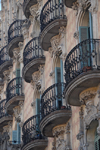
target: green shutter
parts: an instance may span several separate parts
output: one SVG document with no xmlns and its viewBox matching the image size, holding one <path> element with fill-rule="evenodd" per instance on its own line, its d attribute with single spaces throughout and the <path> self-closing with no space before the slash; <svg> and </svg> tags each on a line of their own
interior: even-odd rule
<svg viewBox="0 0 100 150">
<path fill-rule="evenodd" d="M 36 117 L 36 123 L 37 129 L 36 127 L 37 132 L 39 132 L 39 128 L 40 116 L 40 99 L 36 99 L 36 115 L 38 115 L 38 117 Z"/>
<path fill-rule="evenodd" d="M 20 77 L 20 68 L 17 68 L 16 71 L 16 77 Z"/>
<path fill-rule="evenodd" d="M 17 77 L 20 77 L 20 69 L 18 69 L 20 68 L 16 69 L 16 78 L 17 78 L 16 81 L 16 94 L 19 95 L 19 87 L 20 79 L 18 78 Z"/>
<path fill-rule="evenodd" d="M 95 138 L 95 150 L 100 150 L 100 137 L 97 133 L 96 131 Z"/>
<path fill-rule="evenodd" d="M 12 131 L 12 144 L 18 144 L 17 137 L 17 130 L 13 130 L 15 131 Z"/>
<path fill-rule="evenodd" d="M 40 99 L 36 99 L 36 115 L 40 114 Z"/>
<path fill-rule="evenodd" d="M 56 97 L 56 108 L 59 108 L 61 106 L 62 100 L 61 98 L 62 88 L 61 86 L 57 86 L 59 87 L 55 87 L 56 95 L 57 99 Z M 61 68 L 60 67 L 56 67 L 55 70 L 55 83 L 61 83 Z"/>
<path fill-rule="evenodd" d="M 89 13 L 89 20 L 90 32 L 90 39 L 93 39 L 93 27 L 92 20 L 92 16 L 90 12 Z"/>
<path fill-rule="evenodd" d="M 19 125 L 19 123 L 17 123 L 17 140 L 19 145 L 21 142 L 21 129 Z"/>
<path fill-rule="evenodd" d="M 81 42 L 87 39 L 89 39 L 89 27 L 81 26 L 79 28 L 79 42 Z"/>
<path fill-rule="evenodd" d="M 81 63 L 81 68 L 85 67 L 86 66 L 90 66 L 91 62 L 90 64 L 91 61 L 91 58 L 90 57 L 86 57 L 86 56 L 88 52 L 86 52 L 91 50 L 91 48 L 90 48 L 91 46 L 88 41 L 86 45 L 86 42 L 84 45 L 83 43 L 81 47 L 80 45 L 80 53 L 83 59 Z M 88 39 L 89 39 L 89 27 L 85 27 L 81 26 L 80 28 L 79 26 L 79 40 L 80 42 L 85 40 Z"/>
<path fill-rule="evenodd" d="M 55 83 L 57 83 L 61 82 L 61 71 L 60 67 L 56 67 L 55 70 Z"/>
</svg>

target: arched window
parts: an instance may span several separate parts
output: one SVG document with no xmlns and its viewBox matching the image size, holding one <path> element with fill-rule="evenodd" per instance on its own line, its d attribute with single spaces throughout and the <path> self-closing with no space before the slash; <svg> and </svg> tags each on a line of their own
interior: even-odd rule
<svg viewBox="0 0 100 150">
<path fill-rule="evenodd" d="M 100 137 L 96 131 L 95 138 L 95 150 L 100 150 Z"/>
</svg>

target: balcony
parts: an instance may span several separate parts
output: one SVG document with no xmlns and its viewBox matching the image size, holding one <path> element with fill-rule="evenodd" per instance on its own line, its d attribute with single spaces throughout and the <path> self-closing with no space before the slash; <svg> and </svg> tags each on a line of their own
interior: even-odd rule
<svg viewBox="0 0 100 150">
<path fill-rule="evenodd" d="M 36 4 L 37 4 L 37 0 L 24 0 L 23 5 L 23 9 L 24 15 L 27 17 L 25 18 L 29 18 L 30 14 L 31 15 L 30 11 L 30 7 Z"/>
<path fill-rule="evenodd" d="M 8 32 L 8 52 L 10 57 L 13 57 L 13 50 L 14 48 L 18 48 L 18 44 L 19 42 L 23 42 L 23 36 L 21 30 L 21 28 L 23 24 L 25 21 L 26 20 L 17 20 L 13 22 L 10 26 Z"/>
<path fill-rule="evenodd" d="M 40 41 L 42 49 L 48 51 L 48 48 L 51 47 L 50 39 L 54 36 L 58 34 L 59 34 L 59 28 L 63 26 L 66 26 L 67 24 L 67 19 L 65 15 L 64 14 L 64 7 L 63 0 L 59 1 L 60 0 L 53 1 L 55 0 L 51 0 L 47 1 L 42 10 L 41 13 L 40 17 L 41 29 Z"/>
<path fill-rule="evenodd" d="M 99 51 L 100 47 L 100 40 L 98 39 L 89 39 L 82 42 L 77 45 L 71 50 L 66 58 L 65 63 L 65 77 L 66 83 L 65 94 L 65 98 L 68 103 L 69 104 L 75 106 L 80 106 L 81 104 L 79 98 L 79 94 L 84 90 L 91 87 L 97 87 L 100 82 L 100 57 L 99 59 L 100 53 Z"/>
<path fill-rule="evenodd" d="M 3 78 L 3 72 L 9 69 L 10 66 L 12 66 L 12 61 L 9 56 L 7 50 L 7 46 L 6 46 L 2 48 L 0 52 L 0 77 Z"/>
<path fill-rule="evenodd" d="M 72 8 L 73 4 L 74 3 L 78 0 L 64 0 L 64 5 L 65 3 L 66 7 Z"/>
<path fill-rule="evenodd" d="M 45 59 L 43 51 L 40 46 L 39 42 L 39 38 L 37 37 L 34 38 L 30 41 L 29 42 L 25 47 L 23 55 L 23 57 L 24 61 L 23 59 L 24 64 L 23 73 L 23 77 L 25 80 L 25 81 L 30 83 L 32 79 L 32 74 L 36 71 L 38 71 L 39 66 L 45 64 Z"/>
<path fill-rule="evenodd" d="M 33 116 L 27 120 L 24 124 L 22 129 L 23 133 L 23 145 L 22 150 L 43 150 L 47 147 L 48 141 L 47 143 L 47 139 L 42 136 L 40 131 L 39 128 L 40 115 L 36 115 L 34 116 Z"/>
<path fill-rule="evenodd" d="M 65 84 L 63 83 L 59 83 L 55 84 L 49 87 L 43 94 L 41 98 L 41 114 L 42 118 L 40 124 L 40 129 L 43 135 L 47 137 L 53 137 L 52 130 L 55 126 L 59 125 L 64 124 L 70 119 L 72 114 L 71 109 L 71 107 L 69 106 L 63 106 L 63 101 L 64 97 L 63 95 L 63 91 Z"/>
<path fill-rule="evenodd" d="M 0 132 L 4 131 L 3 130 L 3 127 L 9 124 L 8 123 L 8 122 L 13 120 L 13 117 L 12 116 L 7 114 L 6 111 L 5 107 L 6 99 L 5 99 L 1 101 L 0 102 Z"/>
<path fill-rule="evenodd" d="M 13 114 L 13 109 L 16 105 L 17 107 L 19 103 L 19 101 L 23 101 L 24 100 L 23 87 L 22 82 L 22 78 L 20 77 L 16 77 L 18 78 L 15 78 L 8 83 L 7 90 L 6 89 L 7 96 L 6 107 L 7 111 L 9 114 Z"/>
</svg>

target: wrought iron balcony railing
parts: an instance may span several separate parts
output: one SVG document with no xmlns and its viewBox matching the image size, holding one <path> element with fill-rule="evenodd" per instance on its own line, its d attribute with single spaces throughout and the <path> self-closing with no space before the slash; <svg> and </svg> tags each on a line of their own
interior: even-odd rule
<svg viewBox="0 0 100 150">
<path fill-rule="evenodd" d="M 65 19 L 66 17 L 64 14 L 64 5 L 63 0 L 58 1 L 60 0 L 48 0 L 44 6 L 41 12 L 40 18 L 41 26 L 41 33 L 43 30 L 48 24 L 57 19 Z"/>
<path fill-rule="evenodd" d="M 96 69 L 100 69 L 99 53 L 100 45 L 100 40 L 98 39 L 88 39 L 83 41 L 77 45 L 71 50 L 66 58 L 65 63 L 65 73 L 66 71 L 65 75 L 66 85 L 75 78 L 79 75 L 90 70 Z"/>
<path fill-rule="evenodd" d="M 22 36 L 21 29 L 22 26 L 25 21 L 26 20 L 17 20 L 13 22 L 10 26 L 8 32 L 8 43 L 12 40 L 17 37 Z"/>
<path fill-rule="evenodd" d="M 23 134 L 23 143 L 24 145 L 23 146 L 32 141 L 38 139 L 44 139 L 44 138 L 41 134 L 39 127 L 40 117 L 40 115 L 36 115 L 34 116 L 33 116 L 27 120 L 24 124 L 22 128 Z"/>
<path fill-rule="evenodd" d="M 1 118 L 7 115 L 5 107 L 6 99 L 5 99 L 1 101 L 0 102 L 0 118 Z"/>
<path fill-rule="evenodd" d="M 6 89 L 7 97 L 7 102 L 12 98 L 16 96 L 23 96 L 24 95 L 23 92 L 22 79 L 21 77 L 16 77 L 18 78 L 15 78 L 8 83 L 7 90 Z"/>
<path fill-rule="evenodd" d="M 55 84 L 54 84 L 47 89 L 43 94 L 41 98 L 41 113 L 42 119 L 49 114 L 54 111 L 64 109 L 69 109 L 69 110 L 71 109 L 70 106 L 63 106 L 63 105 L 62 101 L 64 97 L 63 92 L 65 87 L 65 83 L 57 83 Z"/>
<path fill-rule="evenodd" d="M 44 58 L 44 54 L 43 51 L 40 46 L 39 42 L 39 38 L 37 37 L 34 38 L 30 41 L 29 41 L 25 47 L 23 55 L 24 61 L 23 59 L 24 65 L 24 66 L 28 64 L 28 63 L 34 59 L 40 58 Z"/>
<path fill-rule="evenodd" d="M 6 46 L 2 48 L 0 52 L 0 65 L 1 65 L 5 62 L 10 60 L 10 58 L 7 51 L 7 46 Z"/>
</svg>

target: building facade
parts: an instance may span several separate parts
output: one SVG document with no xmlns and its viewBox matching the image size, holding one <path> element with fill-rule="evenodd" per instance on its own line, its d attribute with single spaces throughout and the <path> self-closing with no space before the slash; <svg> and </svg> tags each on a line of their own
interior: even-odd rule
<svg viewBox="0 0 100 150">
<path fill-rule="evenodd" d="M 100 27 L 100 0 L 47 0 L 49 1 L 41 0 L 1 0 L 0 23 L 0 102 L 0 150 L 100 150 Z"/>
</svg>

